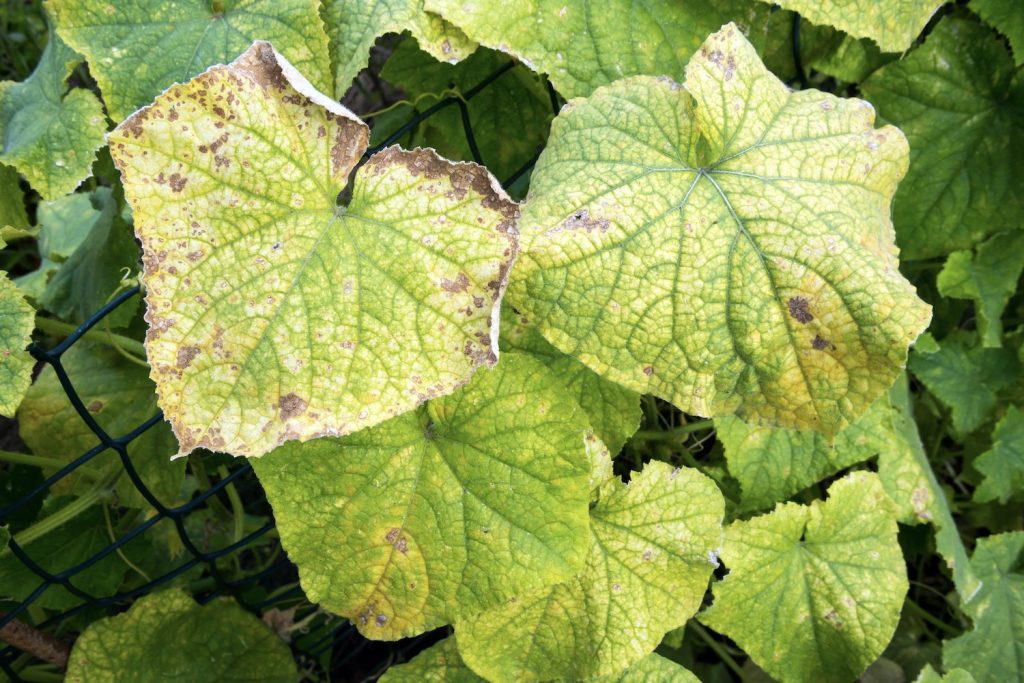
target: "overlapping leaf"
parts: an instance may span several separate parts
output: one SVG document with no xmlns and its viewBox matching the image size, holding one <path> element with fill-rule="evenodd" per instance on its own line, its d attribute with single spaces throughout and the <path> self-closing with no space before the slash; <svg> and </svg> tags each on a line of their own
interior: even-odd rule
<svg viewBox="0 0 1024 683">
<path fill-rule="evenodd" d="M 1024 555 L 1024 532 L 1012 532 L 979 539 L 971 561 L 974 570 L 984 583 L 975 601 L 964 609 L 973 621 L 973 630 L 943 644 L 943 664 L 948 669 L 959 667 L 971 673 L 978 683 L 996 683 L 1019 680 L 1024 676 L 1024 575 L 1021 571 L 1021 562 Z"/>
<path fill-rule="evenodd" d="M 12 418 L 31 382 L 31 375 L 34 363 L 26 348 L 31 340 L 31 334 L 34 328 L 35 311 L 26 301 L 17 287 L 8 277 L 5 271 L 0 270 L 0 415 Z M 5 246 L 4 240 L 0 239 L 0 249 Z"/>
<path fill-rule="evenodd" d="M 48 7 L 54 15 L 59 35 L 88 59 L 90 70 L 100 86 L 108 113 L 119 122 L 173 84 L 187 81 L 212 65 L 228 62 L 249 47 L 254 40 L 268 40 L 321 91 L 332 92 L 332 81 L 327 36 L 318 12 L 319 2 L 315 0 L 190 0 L 170 3 L 159 0 L 50 0 Z"/>
<path fill-rule="evenodd" d="M 147 348 L 162 407 L 186 454 L 199 445 L 240 455 L 261 455 L 286 440 L 347 434 L 411 409 L 428 398 L 447 394 L 466 381 L 478 365 L 495 363 L 498 307 L 516 247 L 513 223 L 518 211 L 482 167 L 445 161 L 429 151 L 390 148 L 372 157 L 356 175 L 347 207 L 336 200 L 366 146 L 367 128 L 347 110 L 318 93 L 267 43 L 257 43 L 230 66 L 213 68 L 185 85 L 171 88 L 152 105 L 121 124 L 110 136 L 112 155 L 121 170 L 143 248 L 149 324 Z"/>
<path fill-rule="evenodd" d="M 70 683 L 101 683 L 119 681 L 154 683 L 171 680 L 207 683 L 258 681 L 265 683 L 293 683 L 297 678 L 294 661 L 286 644 L 255 616 L 224 598 L 200 607 L 189 595 L 177 590 L 168 590 L 141 597 L 126 613 L 93 622 L 76 641 L 69 660 L 66 680 Z"/>
<path fill-rule="evenodd" d="M 49 40 L 35 71 L 22 83 L 0 82 L 0 162 L 15 167 L 45 199 L 53 199 L 74 190 L 90 173 L 96 150 L 102 146 L 106 123 L 100 102 L 91 91 L 81 88 L 68 89 L 66 82 L 74 67 L 83 60 L 52 31 Z"/>
<path fill-rule="evenodd" d="M 537 591 L 518 594 L 501 606 L 456 622 L 456 638 L 462 658 L 478 674 L 492 681 L 577 680 L 619 672 L 651 653 L 667 632 L 685 623 L 701 603 L 719 549 L 724 501 L 713 482 L 693 469 L 674 470 L 662 462 L 651 462 L 626 485 L 614 477 L 602 484 L 599 500 L 590 510 L 589 553 L 584 567 L 576 579 Z"/>
<path fill-rule="evenodd" d="M 989 30 L 970 20 L 948 19 L 941 21 L 923 44 L 904 59 L 886 65 L 862 84 L 862 92 L 877 108 L 881 117 L 901 127 L 911 143 L 911 168 L 895 197 L 894 214 L 898 241 L 907 259 L 925 258 L 971 247 L 990 234 L 1024 226 L 1024 198 L 1018 190 L 1024 183 L 1024 173 L 1018 161 L 1024 154 L 1024 138 L 1017 133 L 1024 124 L 1024 78 L 1016 68 L 1003 42 Z"/>
<path fill-rule="evenodd" d="M 977 13 L 987 22 L 1006 36 L 1013 51 L 1015 62 L 1018 66 L 1024 63 L 1024 10 L 1017 0 L 973 0 L 970 5 L 970 9 Z"/>
<path fill-rule="evenodd" d="M 1006 503 L 1013 495 L 1024 492 L 1024 415 L 1018 407 L 1011 404 L 997 424 L 992 434 L 993 442 L 992 448 L 980 455 L 973 466 L 984 475 L 984 479 L 975 491 L 974 499 L 983 502 L 999 499 L 1000 503 Z"/>
<path fill-rule="evenodd" d="M 700 618 L 709 626 L 735 640 L 767 674 L 782 681 L 841 681 L 854 679 L 882 653 L 895 630 L 908 584 L 903 557 L 896 538 L 897 526 L 885 493 L 876 476 L 858 471 L 831 485 L 828 500 L 806 506 L 781 504 L 772 513 L 727 526 L 721 558 L 730 572 L 714 589 L 714 603 Z"/>
<path fill-rule="evenodd" d="M 303 587 L 311 600 L 352 619 L 366 636 L 387 640 L 417 634 L 493 605 L 513 594 L 571 578 L 581 566 L 586 553 L 589 462 L 584 440 L 590 425 L 559 379 L 537 361 L 524 354 L 511 353 L 492 370 L 478 372 L 466 387 L 451 396 L 435 399 L 415 411 L 341 439 L 324 439 L 305 444 L 287 444 L 253 464 L 273 507 L 284 547 L 299 567 Z"/>
<path fill-rule="evenodd" d="M 894 127 L 875 129 L 870 105 L 813 91 L 791 92 L 764 68 L 743 36 L 731 24 L 712 36 L 689 64 L 686 91 L 667 79 L 633 78 L 605 87 L 586 100 L 575 101 L 554 121 L 551 138 L 534 172 L 520 225 L 525 252 L 513 275 L 510 297 L 556 347 L 625 387 L 662 396 L 690 414 L 713 415 L 736 412 L 746 420 L 835 433 L 861 415 L 894 380 L 904 362 L 907 347 L 928 323 L 929 310 L 899 273 L 888 209 L 893 191 L 906 166 L 906 141 Z"/>
<path fill-rule="evenodd" d="M 368 64 L 370 49 L 378 37 L 386 33 L 410 30 L 422 48 L 437 60 L 454 63 L 469 56 L 478 46 L 461 31 L 435 13 L 424 11 L 424 0 L 378 0 L 371 2 L 360 0 L 324 0 L 322 12 L 330 39 L 331 54 L 335 71 L 336 95 L 340 98 L 350 86 L 354 77 Z"/>
</svg>

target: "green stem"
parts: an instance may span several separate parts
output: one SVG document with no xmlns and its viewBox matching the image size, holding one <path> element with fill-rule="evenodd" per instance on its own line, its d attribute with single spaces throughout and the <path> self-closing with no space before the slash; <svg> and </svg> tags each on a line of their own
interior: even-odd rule
<svg viewBox="0 0 1024 683">
<path fill-rule="evenodd" d="M 51 515 L 42 519 L 15 535 L 14 538 L 20 546 L 24 547 L 81 514 L 91 506 L 109 498 L 116 482 L 123 472 L 122 468 L 115 468 L 103 478 L 91 489 Z"/>
<path fill-rule="evenodd" d="M 713 428 L 713 421 L 709 419 L 702 419 L 685 424 L 670 430 L 661 431 L 659 430 L 640 430 L 633 435 L 633 438 L 638 439 L 652 441 L 674 441 L 689 434 L 699 431 Z"/>
<path fill-rule="evenodd" d="M 747 676 L 743 670 L 728 651 L 712 637 L 702 625 L 692 619 L 686 625 L 704 641 L 704 642 L 734 673 L 739 679 L 745 683 L 747 680 Z"/>
<path fill-rule="evenodd" d="M 119 345 L 121 348 L 144 358 L 147 354 L 144 345 L 139 341 L 117 334 L 100 331 L 94 329 L 86 332 L 83 336 L 88 339 L 109 345 Z M 65 337 L 77 330 L 78 326 L 53 319 L 37 317 L 35 322 L 36 328 L 54 336 Z"/>
<path fill-rule="evenodd" d="M 936 617 L 920 606 L 908 597 L 905 604 L 915 615 L 927 622 L 947 635 L 952 636 L 959 635 L 959 631 L 944 622 L 940 619 Z"/>
<path fill-rule="evenodd" d="M 68 463 L 58 459 L 0 450 L 0 461 L 4 461 L 16 464 L 59 469 L 67 465 Z M 98 472 L 84 465 L 76 468 L 75 472 L 84 474 L 92 480 L 97 480 L 100 476 Z"/>
<path fill-rule="evenodd" d="M 235 544 L 243 538 L 245 530 L 245 513 L 243 504 L 235 486 L 233 482 L 225 486 L 225 491 L 229 500 L 234 522 L 233 531 L 233 539 Z M 221 466 L 218 470 L 218 474 L 222 479 L 227 478 L 228 474 L 227 467 Z"/>
</svg>

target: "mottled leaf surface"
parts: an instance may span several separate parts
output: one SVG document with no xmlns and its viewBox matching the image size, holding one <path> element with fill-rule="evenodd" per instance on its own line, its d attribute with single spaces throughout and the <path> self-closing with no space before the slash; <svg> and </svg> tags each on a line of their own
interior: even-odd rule
<svg viewBox="0 0 1024 683">
<path fill-rule="evenodd" d="M 536 71 L 547 73 L 556 89 L 566 97 L 586 96 L 600 86 L 628 76 L 643 74 L 677 76 L 708 35 L 730 20 L 746 25 L 760 25 L 768 15 L 767 6 L 733 0 L 651 0 L 641 3 L 624 0 L 611 0 L 597 4 L 587 0 L 538 0 L 534 2 L 508 2 L 502 0 L 425 0 L 425 8 L 443 16 L 481 44 L 511 54 Z"/>
<path fill-rule="evenodd" d="M 830 486 L 828 499 L 805 506 L 790 503 L 777 506 L 772 513 L 727 526 L 721 558 L 730 573 L 714 587 L 714 603 L 701 617 L 702 622 L 733 639 L 766 672 L 782 682 L 815 680 L 830 681 L 853 680 L 878 657 L 892 638 L 908 586 L 905 565 L 897 538 L 897 525 L 885 493 L 876 475 L 857 471 Z"/>
<path fill-rule="evenodd" d="M 458 28 L 434 13 L 424 11 L 424 0 L 376 0 L 370 3 L 363 0 L 323 0 L 322 13 L 330 40 L 337 96 L 342 97 L 357 74 L 368 65 L 371 48 L 378 37 L 388 33 L 409 30 L 423 49 L 436 60 L 455 63 L 473 53 L 478 45 Z"/>
<path fill-rule="evenodd" d="M 115 438 L 124 436 L 157 413 L 155 389 L 146 368 L 129 361 L 110 346 L 80 340 L 62 356 L 62 364 L 88 412 L 109 435 Z M 20 435 L 34 454 L 68 463 L 98 444 L 99 440 L 77 413 L 51 366 L 47 365 L 29 390 L 18 413 Z M 128 444 L 128 455 L 144 483 L 160 501 L 169 506 L 179 500 L 185 473 L 185 460 L 170 460 L 177 450 L 177 445 L 167 423 L 159 422 Z M 54 484 L 51 490 L 61 493 L 83 493 L 94 485 L 95 476 L 123 470 L 121 460 L 111 451 L 91 460 L 87 467 L 77 469 Z M 121 506 L 144 509 L 150 506 L 125 474 L 116 485 L 117 499 Z M 45 468 L 44 473 L 53 474 L 55 468 Z"/>
<path fill-rule="evenodd" d="M 1021 680 L 1024 674 L 1024 576 L 1020 568 L 1024 551 L 1024 532 L 1017 531 L 979 539 L 971 560 L 973 569 L 984 582 L 976 600 L 964 609 L 973 622 L 973 629 L 955 639 L 945 642 L 943 648 L 943 664 L 948 669 L 959 667 L 971 673 L 978 683 L 998 683 Z"/>
<path fill-rule="evenodd" d="M 911 52 L 907 57 L 884 66 L 861 85 L 861 90 L 883 119 L 901 127 L 910 142 L 910 169 L 897 194 L 893 211 L 899 244 L 907 259 L 926 258 L 972 247 L 987 235 L 1024 226 L 1024 196 L 1018 190 L 1024 183 L 1024 166 L 1017 162 L 1024 156 L 1024 138 L 1017 133 L 1024 124 L 1024 78 L 1016 69 L 1003 41 L 975 21 L 947 18 L 940 22 L 921 47 Z"/>
<path fill-rule="evenodd" d="M 31 341 L 31 334 L 34 328 L 35 311 L 25 300 L 24 296 L 10 279 L 5 271 L 0 270 L 0 416 L 13 417 L 30 385 L 34 361 L 26 349 Z M 6 245 L 0 238 L 0 248 Z"/>
<path fill-rule="evenodd" d="M 90 173 L 96 150 L 102 146 L 106 123 L 100 102 L 91 91 L 81 88 L 68 89 L 66 82 L 74 67 L 83 60 L 52 31 L 36 70 L 22 83 L 0 82 L 0 163 L 9 164 L 18 170 L 44 199 L 53 199 L 74 190 Z"/>
<path fill-rule="evenodd" d="M 568 579 L 580 569 L 587 551 L 588 457 L 584 441 L 589 429 L 585 415 L 555 376 L 540 363 L 524 354 L 510 353 L 493 370 L 479 371 L 465 388 L 394 419 L 343 438 L 286 444 L 253 464 L 272 505 L 285 549 L 299 568 L 303 587 L 310 600 L 351 619 L 367 637 L 393 639 L 417 634 L 494 605 L 513 594 Z"/>
<path fill-rule="evenodd" d="M 212 65 L 227 63 L 244 51 L 256 40 L 268 40 L 321 91 L 332 92 L 332 83 L 327 37 L 318 12 L 319 4 L 316 0 L 224 0 L 220 12 L 207 0 L 180 0 L 176 2 L 157 0 L 51 0 L 47 6 L 54 15 L 59 35 L 88 59 L 90 71 L 100 86 L 108 112 L 115 121 L 120 121 L 151 100 L 172 84 L 186 82 Z"/>
<path fill-rule="evenodd" d="M 976 489 L 974 496 L 975 500 L 982 502 L 998 499 L 1000 503 L 1006 503 L 1013 495 L 1024 492 L 1024 414 L 1017 406 L 1011 405 L 996 425 L 992 435 L 993 441 L 992 447 L 977 458 L 974 462 L 974 466 L 985 478 Z"/>
<path fill-rule="evenodd" d="M 367 144 L 367 127 L 344 108 L 318 93 L 266 43 L 257 43 L 231 66 L 214 67 L 189 83 L 169 89 L 151 106 L 122 123 L 110 136 L 111 152 L 121 171 L 143 249 L 149 328 L 146 344 L 162 407 L 186 454 L 198 446 L 255 457 L 288 440 L 347 434 L 401 413 L 463 384 L 478 366 L 496 362 L 497 318 L 507 270 L 516 252 L 514 221 L 518 212 L 483 167 L 445 161 L 428 150 L 387 149 L 373 156 L 357 173 L 347 207 L 336 200 Z"/>
<path fill-rule="evenodd" d="M 924 28 L 928 20 L 941 5 L 941 0 L 830 0 L 826 2 L 819 0 L 782 0 L 776 4 L 799 13 L 810 21 L 819 24 L 831 25 L 859 38 L 869 38 L 877 43 L 882 50 L 888 52 L 905 51 Z"/>
<path fill-rule="evenodd" d="M 553 344 L 612 381 L 669 400 L 687 413 L 711 416 L 735 413 L 749 422 L 816 430 L 831 436 L 861 415 L 894 380 L 905 360 L 907 346 L 925 328 L 931 313 L 898 271 L 889 210 L 892 194 L 906 167 L 907 143 L 898 129 L 874 127 L 871 106 L 811 90 L 793 93 L 768 72 L 734 25 L 711 36 L 688 66 L 685 90 L 667 79 L 636 77 L 605 87 L 586 100 L 573 100 L 553 123 L 551 138 L 534 171 L 520 226 L 524 251 L 513 274 L 509 302 L 529 316 Z"/>
<path fill-rule="evenodd" d="M 560 352 L 547 341 L 525 315 L 517 313 L 506 304 L 502 310 L 500 341 L 502 348 L 513 349 L 529 353 L 549 367 L 565 384 L 571 394 L 586 412 L 597 436 L 612 454 L 617 454 L 628 438 L 634 434 L 639 426 L 641 417 L 640 398 L 638 393 L 603 378 L 574 358 Z"/>
<path fill-rule="evenodd" d="M 663 462 L 650 462 L 625 485 L 615 476 L 603 484 L 598 502 L 590 509 L 589 553 L 584 567 L 575 579 L 546 589 L 519 594 L 504 604 L 455 623 L 459 653 L 474 671 L 491 681 L 576 680 L 617 673 L 651 653 L 668 631 L 682 625 L 700 605 L 720 547 L 724 500 L 713 482 L 693 469 L 674 470 Z"/>
<path fill-rule="evenodd" d="M 938 290 L 943 296 L 973 300 L 983 347 L 1001 347 L 1003 328 L 1001 317 L 1011 296 L 1016 292 L 1019 278 L 1024 267 L 1024 230 L 1009 232 L 996 234 L 980 244 L 974 250 L 954 251 L 948 258 L 937 279 Z"/>
<path fill-rule="evenodd" d="M 166 590 L 139 598 L 126 613 L 92 622 L 74 644 L 68 666 L 66 680 L 70 683 L 102 683 L 120 681 L 139 683 L 157 683 L 170 680 L 180 680 L 192 683 L 250 682 L 273 683 L 293 683 L 298 677 L 289 647 L 256 616 L 244 610 L 232 601 L 221 598 L 203 606 L 196 604 L 190 596 L 178 590 Z"/>
</svg>

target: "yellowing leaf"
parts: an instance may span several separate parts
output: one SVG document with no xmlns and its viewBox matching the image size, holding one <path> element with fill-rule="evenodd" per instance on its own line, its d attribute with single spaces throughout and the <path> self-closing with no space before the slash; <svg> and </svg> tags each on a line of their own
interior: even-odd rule
<svg viewBox="0 0 1024 683">
<path fill-rule="evenodd" d="M 391 639 L 414 635 L 499 603 L 510 595 L 568 579 L 580 569 L 586 552 L 589 460 L 584 440 L 589 430 L 587 419 L 555 375 L 526 354 L 510 353 L 494 369 L 481 371 L 461 390 L 377 426 L 340 439 L 323 439 L 305 444 L 290 443 L 252 463 L 272 505 L 285 549 L 299 568 L 302 584 L 310 600 L 351 619 L 368 638 Z"/>
<path fill-rule="evenodd" d="M 942 0 L 784 0 L 776 3 L 772 0 L 761 0 L 798 12 L 811 22 L 831 25 L 856 37 L 873 39 L 884 52 L 898 52 L 908 49 L 924 28 L 928 20 L 942 4 Z"/>
<path fill-rule="evenodd" d="M 700 617 L 702 622 L 733 639 L 772 677 L 782 681 L 851 681 L 881 654 L 895 630 L 908 585 L 904 561 L 896 538 L 897 526 L 883 488 L 875 475 L 859 472 L 838 481 L 830 487 L 828 500 L 805 506 L 786 504 L 777 506 L 772 513 L 728 526 L 721 558 L 730 572 L 714 589 L 714 604 Z"/>
<path fill-rule="evenodd" d="M 456 622 L 455 631 L 461 657 L 476 673 L 491 681 L 529 681 L 561 678 L 576 680 L 617 673 L 651 653 L 668 631 L 684 624 L 699 606 L 714 566 L 720 543 L 724 500 L 713 482 L 693 469 L 674 470 L 663 462 L 651 462 L 625 486 L 616 477 L 603 484 L 598 502 L 590 509 L 590 546 L 585 566 L 575 579 L 546 589 L 518 594 L 502 605 Z"/>
<path fill-rule="evenodd" d="M 518 212 L 486 171 L 475 164 L 447 162 L 426 149 L 409 152 L 392 147 L 372 157 L 356 174 L 348 207 L 336 201 L 367 143 L 367 127 L 344 108 L 315 91 L 268 43 L 257 43 L 232 65 L 212 68 L 189 83 L 169 89 L 152 105 L 123 122 L 110 136 L 111 152 L 121 172 L 144 251 L 148 314 L 147 351 L 163 409 L 185 454 L 199 446 L 250 456 L 261 455 L 286 440 L 342 435 L 380 422 L 464 384 L 478 365 L 496 362 L 496 325 L 506 274 L 517 250 L 513 224 Z"/>
<path fill-rule="evenodd" d="M 895 127 L 874 128 L 871 106 L 810 90 L 793 93 L 769 73 L 734 25 L 711 36 L 688 66 L 685 90 L 667 79 L 636 77 L 602 88 L 588 99 L 572 101 L 553 124 L 551 138 L 535 170 L 520 224 L 524 253 L 513 274 L 509 302 L 529 316 L 553 344 L 614 382 L 666 398 L 688 413 L 714 416 L 735 412 L 746 421 L 817 430 L 831 436 L 861 415 L 891 385 L 905 361 L 907 348 L 928 323 L 930 311 L 898 271 L 889 207 L 896 184 L 906 170 L 907 142 Z"/>
<path fill-rule="evenodd" d="M 332 84 L 326 35 L 318 11 L 318 0 L 248 0 L 241 2 L 218 0 L 181 0 L 174 2 L 159 0 L 48 0 L 48 8 L 54 16 L 60 36 L 88 59 L 90 70 L 99 84 L 109 113 L 118 122 L 174 84 L 187 81 L 212 65 L 227 62 L 246 50 L 254 40 L 271 41 L 319 90 L 330 92 Z"/>
<path fill-rule="evenodd" d="M 439 61 L 456 62 L 469 56 L 478 45 L 465 36 L 463 32 L 436 14 L 424 11 L 424 0 L 324 0 L 322 12 L 330 39 L 331 54 L 335 67 L 336 96 L 341 97 L 352 83 L 353 78 L 369 63 L 370 49 L 377 38 L 386 33 L 410 30 L 422 49 Z"/>
<path fill-rule="evenodd" d="M 35 311 L 25 300 L 22 294 L 4 271 L 0 270 L 0 416 L 13 417 L 30 385 L 34 361 L 26 349 L 31 341 L 31 335 L 34 328 Z M 0 238 L 0 248 L 6 245 Z"/>
<path fill-rule="evenodd" d="M 0 161 L 17 169 L 43 198 L 49 200 L 73 191 L 90 173 L 96 150 L 102 147 L 106 123 L 100 102 L 92 92 L 83 88 L 68 89 L 66 81 L 81 58 L 51 31 L 48 43 L 35 70 L 25 81 L 18 83 L 8 81 L 0 83 Z"/>
</svg>

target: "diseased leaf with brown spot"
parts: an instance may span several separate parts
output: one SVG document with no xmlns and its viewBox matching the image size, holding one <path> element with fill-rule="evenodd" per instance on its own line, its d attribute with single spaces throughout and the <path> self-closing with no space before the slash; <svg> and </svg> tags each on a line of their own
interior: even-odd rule
<svg viewBox="0 0 1024 683">
<path fill-rule="evenodd" d="M 284 441 L 347 434 L 409 410 L 429 398 L 446 394 L 467 381 L 477 366 L 496 362 L 497 318 L 507 272 L 517 250 L 514 225 L 518 210 L 481 166 L 446 161 L 430 151 L 389 148 L 371 157 L 356 174 L 347 207 L 336 201 L 367 144 L 367 127 L 351 113 L 315 90 L 267 43 L 258 42 L 231 65 L 213 68 L 184 85 L 172 87 L 151 106 L 126 119 L 110 136 L 111 152 L 122 175 L 144 250 L 149 329 L 146 344 L 162 407 L 186 453 L 200 446 L 247 456 L 261 455 Z"/>
</svg>

